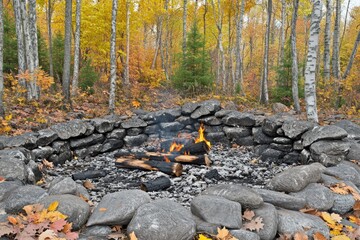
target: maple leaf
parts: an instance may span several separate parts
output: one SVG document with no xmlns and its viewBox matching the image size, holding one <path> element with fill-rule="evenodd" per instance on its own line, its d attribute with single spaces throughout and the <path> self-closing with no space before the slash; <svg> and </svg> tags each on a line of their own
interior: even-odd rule
<svg viewBox="0 0 360 240">
<path fill-rule="evenodd" d="M 360 210 L 360 201 L 358 200 L 357 200 L 354 205 L 353 208 L 355 211 L 358 210 Z"/>
<path fill-rule="evenodd" d="M 348 236 L 344 235 L 337 235 L 339 236 L 335 236 L 330 239 L 334 240 L 351 240 Z"/>
<path fill-rule="evenodd" d="M 300 231 L 302 232 L 296 232 L 294 235 L 294 240 L 308 240 L 308 236 L 304 233 L 306 232 Z"/>
<path fill-rule="evenodd" d="M 41 240 L 47 240 L 56 239 L 54 238 L 58 235 L 52 230 L 48 230 L 44 231 L 44 232 L 40 234 L 38 239 Z"/>
<path fill-rule="evenodd" d="M 50 224 L 50 229 L 55 231 L 59 232 L 63 229 L 67 222 L 63 219 L 58 219 L 60 220 L 57 220 Z"/>
<path fill-rule="evenodd" d="M 317 232 L 314 234 L 313 235 L 314 240 L 327 240 L 325 236 L 321 233 L 319 232 Z"/>
<path fill-rule="evenodd" d="M 340 223 L 342 219 L 342 217 L 338 214 L 334 213 L 330 213 L 332 214 L 330 215 L 332 219 L 338 223 Z"/>
<path fill-rule="evenodd" d="M 138 108 L 141 106 L 140 102 L 136 100 L 133 100 L 132 103 L 133 107 Z"/>
<path fill-rule="evenodd" d="M 42 163 L 45 167 L 50 169 L 54 168 L 54 164 L 53 163 L 48 161 L 45 159 L 44 160 L 43 158 Z"/>
<path fill-rule="evenodd" d="M 224 227 L 222 229 L 218 228 L 217 227 L 218 235 L 217 233 L 216 237 L 222 239 L 220 240 L 224 239 L 230 234 L 228 230 Z"/>
<path fill-rule="evenodd" d="M 94 189 L 95 187 L 93 183 L 89 180 L 85 180 L 87 181 L 84 181 L 83 186 L 87 189 Z"/>
<path fill-rule="evenodd" d="M 321 212 L 321 218 L 327 222 L 329 224 L 327 225 L 334 226 L 336 225 L 336 223 L 329 213 L 325 212 Z"/>
<path fill-rule="evenodd" d="M 199 234 L 198 239 L 199 240 L 211 240 L 211 238 L 209 238 L 202 234 Z"/>
<path fill-rule="evenodd" d="M 19 222 L 18 221 L 15 217 L 11 216 L 8 216 L 8 220 L 11 224 L 15 225 Z"/>
<path fill-rule="evenodd" d="M 67 232 L 66 235 L 66 240 L 75 240 L 79 238 L 79 234 L 76 232 Z"/>
<path fill-rule="evenodd" d="M 71 232 L 72 227 L 72 223 L 66 223 L 63 227 L 62 232 L 67 233 Z"/>
<path fill-rule="evenodd" d="M 280 234 L 279 238 L 276 240 L 291 240 L 292 238 L 291 234 L 286 233 L 284 234 Z"/>
<path fill-rule="evenodd" d="M 55 211 L 57 208 L 59 204 L 59 202 L 57 201 L 53 201 L 55 202 L 52 202 L 49 206 L 47 210 L 50 211 Z"/>
<path fill-rule="evenodd" d="M 252 221 L 252 219 L 255 215 L 255 214 L 252 210 L 246 209 L 243 215 L 243 218 L 250 221 L 251 219 Z"/>
<path fill-rule="evenodd" d="M 138 240 L 138 239 L 135 234 L 136 233 L 132 232 L 129 234 L 130 240 Z"/>
<path fill-rule="evenodd" d="M 248 230 L 254 231 L 254 230 L 258 232 L 263 228 L 264 224 L 262 222 L 262 218 L 260 217 L 258 217 L 254 219 L 249 222 L 244 224 L 245 229 L 250 229 Z"/>
</svg>

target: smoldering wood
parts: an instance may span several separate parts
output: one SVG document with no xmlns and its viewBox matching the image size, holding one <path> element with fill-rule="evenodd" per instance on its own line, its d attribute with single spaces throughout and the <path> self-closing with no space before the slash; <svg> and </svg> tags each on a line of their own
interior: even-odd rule
<svg viewBox="0 0 360 240">
<path fill-rule="evenodd" d="M 180 163 L 193 164 L 210 166 L 211 165 L 211 161 L 208 156 L 207 154 L 195 155 L 187 155 L 175 153 L 169 153 L 149 152 L 141 152 L 143 153 L 138 153 L 133 156 L 133 158 L 138 159 L 150 160 L 159 161 L 167 161 Z"/>
<path fill-rule="evenodd" d="M 155 171 L 160 171 L 170 175 L 179 176 L 181 176 L 183 167 L 182 164 L 178 163 L 161 161 L 148 160 L 144 159 L 142 160 L 134 159 L 133 157 L 129 156 L 130 157 L 125 157 L 119 158 L 116 160 L 115 165 L 120 168 L 138 169 L 142 170 Z"/>
<path fill-rule="evenodd" d="M 165 176 L 162 176 L 153 180 L 151 180 L 147 182 L 141 183 L 141 190 L 148 192 L 157 191 L 165 189 L 171 186 L 171 182 L 169 178 Z"/>
<path fill-rule="evenodd" d="M 170 150 L 170 148 L 173 143 L 180 144 L 184 145 L 184 146 L 189 144 L 193 144 L 195 143 L 194 139 L 190 138 L 173 138 L 175 139 L 166 140 L 160 143 L 160 148 L 162 152 L 169 152 Z"/>
<path fill-rule="evenodd" d="M 200 142 L 196 143 L 192 140 L 191 141 L 187 140 L 187 142 L 183 143 L 176 141 L 175 142 L 175 143 L 185 145 L 178 151 L 173 151 L 170 153 L 177 154 L 182 154 L 197 155 L 204 154 L 208 153 L 210 149 L 208 145 L 204 142 Z M 175 141 L 167 141 L 162 144 L 161 149 L 162 152 L 166 152 L 166 153 L 170 151 L 170 148 L 171 144 Z"/>
<path fill-rule="evenodd" d="M 106 172 L 105 171 L 97 170 L 89 170 L 87 171 L 81 172 L 73 174 L 72 176 L 73 180 L 79 180 L 92 179 L 106 176 Z"/>
</svg>

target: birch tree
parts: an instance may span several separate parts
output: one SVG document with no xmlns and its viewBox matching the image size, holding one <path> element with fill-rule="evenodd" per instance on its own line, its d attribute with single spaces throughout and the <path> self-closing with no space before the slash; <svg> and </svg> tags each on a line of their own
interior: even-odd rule
<svg viewBox="0 0 360 240">
<path fill-rule="evenodd" d="M 3 102 L 4 82 L 3 71 L 3 55 L 4 37 L 4 33 L 3 8 L 3 1 L 1 0 L 0 3 L 0 117 L 4 117 L 5 115 L 5 114 Z"/>
<path fill-rule="evenodd" d="M 31 42 L 33 50 L 34 67 L 36 71 L 39 67 L 39 63 L 38 48 L 37 27 L 37 23 L 36 4 L 36 0 L 29 0 L 29 27 Z"/>
<path fill-rule="evenodd" d="M 243 97 L 244 93 L 243 86 L 242 63 L 241 52 L 242 32 L 243 22 L 245 4 L 245 0 L 237 0 L 236 3 L 236 39 L 235 56 L 236 60 L 235 67 L 235 86 L 239 86 L 240 90 L 240 93 Z"/>
<path fill-rule="evenodd" d="M 281 0 L 281 20 L 280 33 L 279 50 L 280 48 L 279 54 L 278 65 L 283 62 L 284 57 L 285 41 L 285 31 L 286 13 L 286 0 Z"/>
<path fill-rule="evenodd" d="M 115 100 L 116 80 L 116 24 L 117 12 L 118 4 L 117 0 L 113 0 L 112 5 L 112 13 L 111 28 L 110 49 L 110 86 L 109 107 L 109 112 L 114 115 L 115 107 Z"/>
<path fill-rule="evenodd" d="M 129 76 L 129 66 L 130 48 L 130 1 L 128 0 L 126 2 L 126 54 L 125 65 L 124 78 L 124 82 L 126 86 L 130 85 Z"/>
<path fill-rule="evenodd" d="M 70 76 L 71 54 L 71 34 L 72 28 L 71 30 L 72 18 L 72 0 L 66 0 L 65 11 L 65 28 L 64 49 L 64 61 L 63 70 L 62 83 L 62 87 L 63 93 L 65 100 L 66 103 L 70 103 Z"/>
<path fill-rule="evenodd" d="M 182 51 L 185 58 L 186 48 L 187 32 L 187 0 L 183 0 L 183 34 L 182 38 L 183 36 Z"/>
<path fill-rule="evenodd" d="M 325 81 L 329 80 L 330 78 L 330 41 L 331 37 L 330 33 L 331 17 L 332 12 L 331 5 L 331 0 L 326 0 L 326 18 L 325 25 L 324 44 L 324 68 L 323 72 Z"/>
<path fill-rule="evenodd" d="M 316 97 L 316 68 L 317 58 L 318 54 L 317 54 L 319 43 L 320 21 L 321 19 L 322 5 L 320 0 L 313 0 L 313 5 L 311 17 L 310 30 L 310 35 L 308 43 L 308 49 L 306 66 L 305 73 L 305 97 L 307 118 L 309 121 L 318 122 L 317 106 Z"/>
<path fill-rule="evenodd" d="M 340 36 L 340 31 L 341 11 L 341 0 L 336 0 L 335 14 L 335 18 L 333 40 L 333 46 L 332 65 L 332 71 L 333 75 L 336 79 L 340 79 L 340 62 L 339 58 Z"/>
<path fill-rule="evenodd" d="M 77 92 L 78 88 L 79 69 L 80 47 L 80 39 L 81 19 L 81 0 L 76 0 L 76 11 L 75 15 L 76 21 L 75 19 L 76 24 L 75 37 L 74 41 L 75 45 L 74 54 L 74 69 L 72 83 L 72 96 L 75 96 Z"/>
<path fill-rule="evenodd" d="M 260 103 L 263 104 L 268 104 L 269 100 L 268 91 L 268 65 L 269 45 L 270 30 L 272 11 L 272 0 L 268 0 L 267 4 L 267 20 L 265 38 L 265 45 L 263 61 L 263 71 L 261 83 L 260 94 Z"/>
<path fill-rule="evenodd" d="M 297 113 L 301 112 L 298 93 L 298 65 L 297 58 L 296 37 L 296 29 L 297 15 L 299 4 L 299 0 L 294 0 L 293 3 L 293 12 L 291 24 L 291 44 L 292 64 L 292 92 L 294 104 L 294 108 Z"/>
<path fill-rule="evenodd" d="M 354 61 L 357 50 L 360 43 L 360 31 L 359 31 L 355 42 L 353 48 L 348 64 L 344 74 L 342 78 L 345 79 L 346 79 L 349 74 L 352 67 L 353 61 Z"/>
<path fill-rule="evenodd" d="M 48 0 L 47 5 L 46 11 L 47 21 L 48 39 L 48 44 L 49 44 L 48 48 L 49 54 L 49 74 L 52 78 L 54 76 L 53 63 L 53 54 L 52 47 L 53 49 L 52 36 L 52 27 L 51 23 L 52 19 L 52 15 L 54 10 L 53 6 L 53 2 L 52 0 Z"/>
</svg>

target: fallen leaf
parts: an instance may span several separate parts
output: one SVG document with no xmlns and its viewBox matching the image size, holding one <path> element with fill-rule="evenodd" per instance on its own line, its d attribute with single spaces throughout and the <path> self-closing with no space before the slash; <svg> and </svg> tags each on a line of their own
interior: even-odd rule
<svg viewBox="0 0 360 240">
<path fill-rule="evenodd" d="M 19 222 L 18 221 L 15 217 L 11 216 L 8 216 L 8 220 L 11 224 L 15 225 Z"/>
<path fill-rule="evenodd" d="M 292 238 L 291 234 L 280 234 L 279 238 L 276 240 L 291 240 Z"/>
<path fill-rule="evenodd" d="M 12 226 L 8 225 L 4 225 L 0 224 L 0 236 L 8 235 L 14 233 L 14 228 Z"/>
<path fill-rule="evenodd" d="M 59 204 L 59 202 L 57 201 L 55 201 L 51 203 L 48 208 L 48 211 L 55 211 L 57 208 Z"/>
<path fill-rule="evenodd" d="M 305 209 L 300 209 L 300 212 L 313 215 L 319 216 L 319 212 L 315 209 L 311 208 L 303 208 Z"/>
<path fill-rule="evenodd" d="M 60 219 L 50 224 L 51 231 L 52 230 L 59 232 L 63 229 L 67 222 L 63 219 Z"/>
<path fill-rule="evenodd" d="M 108 239 L 122 240 L 127 239 L 125 234 L 121 233 L 112 233 L 108 235 Z"/>
<path fill-rule="evenodd" d="M 314 240 L 327 240 L 325 236 L 321 233 L 319 232 L 317 232 L 314 234 L 313 235 Z"/>
<path fill-rule="evenodd" d="M 360 210 L 360 201 L 356 201 L 353 207 L 353 210 Z"/>
<path fill-rule="evenodd" d="M 217 233 L 216 237 L 222 240 L 226 238 L 229 234 L 229 232 L 225 227 L 221 228 L 223 229 L 217 228 L 218 234 Z"/>
<path fill-rule="evenodd" d="M 50 169 L 54 168 L 54 164 L 53 163 L 48 161 L 45 159 L 44 160 L 43 158 L 42 163 L 45 167 Z"/>
<path fill-rule="evenodd" d="M 0 183 L 5 181 L 6 179 L 4 177 L 0 176 Z"/>
<path fill-rule="evenodd" d="M 87 181 L 84 181 L 83 185 L 86 189 L 90 189 L 90 190 L 95 188 L 95 187 L 91 181 L 89 180 L 85 180 Z"/>
<path fill-rule="evenodd" d="M 244 224 L 245 229 L 248 229 L 252 231 L 256 230 L 255 231 L 259 232 L 259 230 L 263 228 L 264 224 L 262 222 L 262 218 L 260 217 L 258 217 L 254 219 L 249 222 Z"/>
<path fill-rule="evenodd" d="M 129 234 L 130 240 L 138 240 L 134 232 L 132 232 Z"/>
<path fill-rule="evenodd" d="M 39 235 L 39 236 L 38 240 L 47 240 L 51 239 L 49 240 L 55 239 L 55 238 L 57 235 L 54 231 L 50 230 L 47 230 L 45 231 Z"/>
<path fill-rule="evenodd" d="M 253 219 L 252 218 L 255 216 L 255 213 L 251 210 L 247 209 L 244 211 L 243 218 L 249 221 Z"/>
<path fill-rule="evenodd" d="M 79 234 L 76 232 L 67 232 L 65 236 L 66 236 L 66 240 L 77 240 L 79 238 Z"/>
<path fill-rule="evenodd" d="M 107 211 L 107 208 L 99 208 L 100 213 L 101 212 L 103 212 Z"/>
<path fill-rule="evenodd" d="M 330 239 L 332 240 L 352 240 L 350 238 L 345 235 L 337 235 L 339 236 L 335 236 Z"/>
<path fill-rule="evenodd" d="M 337 224 L 336 223 L 329 213 L 325 212 L 321 212 L 321 218 L 326 221 L 329 225 L 333 226 Z"/>
<path fill-rule="evenodd" d="M 199 236 L 198 240 L 211 240 L 213 239 L 209 238 L 202 234 L 199 234 L 198 238 Z"/>
<path fill-rule="evenodd" d="M 331 218 L 338 223 L 340 223 L 342 219 L 342 218 L 339 214 L 333 213 L 331 213 Z"/>
<path fill-rule="evenodd" d="M 302 232 L 296 232 L 294 235 L 294 240 L 308 240 L 308 236 L 304 233 L 306 232 L 300 231 Z"/>
</svg>

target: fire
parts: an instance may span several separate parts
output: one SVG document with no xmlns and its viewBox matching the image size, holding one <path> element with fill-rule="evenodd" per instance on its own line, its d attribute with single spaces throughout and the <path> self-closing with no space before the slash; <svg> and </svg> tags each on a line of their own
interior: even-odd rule
<svg viewBox="0 0 360 240">
<path fill-rule="evenodd" d="M 164 156 L 165 163 L 166 162 L 171 162 L 167 156 Z"/>
<path fill-rule="evenodd" d="M 176 143 L 175 140 L 171 145 L 169 149 L 170 152 L 176 151 L 178 152 L 185 146 L 182 144 Z"/>
<path fill-rule="evenodd" d="M 206 139 L 204 134 L 205 128 L 202 122 L 201 124 L 198 131 L 199 135 L 198 138 L 195 139 L 195 143 L 204 142 L 206 143 L 210 150 L 211 146 L 211 143 Z"/>
</svg>

